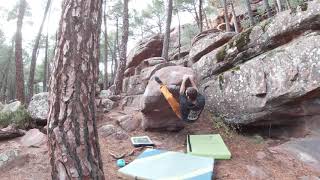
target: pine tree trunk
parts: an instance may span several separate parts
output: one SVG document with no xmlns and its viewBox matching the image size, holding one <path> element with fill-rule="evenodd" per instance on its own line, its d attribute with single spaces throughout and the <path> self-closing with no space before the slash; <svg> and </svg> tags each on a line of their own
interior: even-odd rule
<svg viewBox="0 0 320 180">
<path fill-rule="evenodd" d="M 48 0 L 46 6 L 43 17 L 38 33 L 35 40 L 35 44 L 33 48 L 32 55 L 31 63 L 30 67 L 30 71 L 28 85 L 28 97 L 27 102 L 31 102 L 30 101 L 33 95 L 34 85 L 34 78 L 35 70 L 36 66 L 37 54 L 39 47 L 41 36 L 45 20 L 47 16 L 48 12 L 51 2 L 51 0 Z"/>
<path fill-rule="evenodd" d="M 47 84 L 48 68 L 48 31 L 46 37 L 45 52 L 44 66 L 44 70 L 43 85 L 43 92 L 47 92 Z"/>
<path fill-rule="evenodd" d="M 268 0 L 264 0 L 265 10 L 266 8 L 267 14 L 269 18 L 272 17 L 272 14 L 270 6 Z"/>
<path fill-rule="evenodd" d="M 6 66 L 4 75 L 3 86 L 2 88 L 0 101 L 5 102 L 6 98 L 6 94 L 8 83 L 9 70 L 11 69 L 11 63 L 14 51 L 14 40 L 12 40 L 12 43 L 11 48 L 9 54 L 8 61 Z"/>
<path fill-rule="evenodd" d="M 202 0 L 199 0 L 199 20 L 200 32 L 204 31 L 203 30 L 203 15 L 202 8 L 203 10 L 202 4 L 203 4 Z"/>
<path fill-rule="evenodd" d="M 291 4 L 289 0 L 286 0 L 286 2 L 288 10 L 292 10 Z"/>
<path fill-rule="evenodd" d="M 17 29 L 15 43 L 15 54 L 16 74 L 16 97 L 20 102 L 24 104 L 25 103 L 24 84 L 24 72 L 23 68 L 22 49 L 22 34 L 21 29 L 22 31 L 23 20 L 25 12 L 26 6 L 26 1 L 24 0 L 20 0 L 19 12 L 18 16 L 17 25 Z"/>
<path fill-rule="evenodd" d="M 205 18 L 206 24 L 206 28 L 209 29 L 209 21 L 205 11 L 203 11 L 204 16 Z"/>
<path fill-rule="evenodd" d="M 281 0 L 277 0 L 277 3 L 279 12 L 283 11 L 282 10 L 282 5 Z"/>
<path fill-rule="evenodd" d="M 116 75 L 115 80 L 115 95 L 119 95 L 121 93 L 124 75 L 126 64 L 127 45 L 129 32 L 129 23 L 128 4 L 128 0 L 124 0 L 123 15 L 123 20 L 122 35 L 120 51 L 120 59 L 119 64 Z"/>
<path fill-rule="evenodd" d="M 227 0 L 223 0 L 224 6 L 224 15 L 226 27 L 226 31 L 229 32 L 231 31 L 230 25 L 228 17 L 228 9 Z"/>
<path fill-rule="evenodd" d="M 196 5 L 194 0 L 193 3 L 193 7 L 195 15 L 196 22 L 198 26 L 198 27 L 200 31 L 200 23 L 198 22 L 200 22 L 197 10 Z"/>
<path fill-rule="evenodd" d="M 239 29 L 237 18 L 234 7 L 233 3 L 231 1 L 231 7 L 233 19 L 233 23 L 235 28 L 235 32 L 238 33 L 240 32 L 240 27 Z"/>
<path fill-rule="evenodd" d="M 168 0 L 167 14 L 166 25 L 166 31 L 165 33 L 163 46 L 162 53 L 162 57 L 167 61 L 169 61 L 168 55 L 169 51 L 170 37 L 170 31 L 172 16 L 173 2 L 172 0 Z"/>
<path fill-rule="evenodd" d="M 178 53 L 178 59 L 180 59 L 181 49 L 181 27 L 180 20 L 179 11 L 177 10 L 178 24 L 178 29 L 179 27 L 178 32 L 178 51 L 179 55 Z"/>
<path fill-rule="evenodd" d="M 119 53 L 119 26 L 118 17 L 116 20 L 116 35 L 114 47 L 115 59 L 115 65 L 114 74 L 118 73 L 116 72 L 118 69 L 118 57 L 121 57 L 116 53 Z"/>
<path fill-rule="evenodd" d="M 255 23 L 252 11 L 250 1 L 249 0 L 245 0 L 246 2 L 247 9 L 248 13 L 251 26 L 253 26 Z"/>
<path fill-rule="evenodd" d="M 95 180 L 104 179 L 103 170 L 96 121 L 95 90 L 95 86 L 98 74 L 96 66 L 100 55 L 99 44 L 102 16 L 102 0 L 66 0 L 63 4 L 58 37 L 58 42 L 54 60 L 53 73 L 50 83 L 49 102 L 48 131 L 48 141 L 50 160 L 52 169 L 51 173 L 52 179 L 93 179 Z"/>
<path fill-rule="evenodd" d="M 108 41 L 107 24 L 107 16 L 106 11 L 107 5 L 107 1 L 105 0 L 104 3 L 104 9 L 103 13 L 104 25 L 104 55 L 105 55 L 104 60 L 104 88 L 107 89 L 108 87 L 108 47 L 107 43 L 108 45 Z"/>
</svg>

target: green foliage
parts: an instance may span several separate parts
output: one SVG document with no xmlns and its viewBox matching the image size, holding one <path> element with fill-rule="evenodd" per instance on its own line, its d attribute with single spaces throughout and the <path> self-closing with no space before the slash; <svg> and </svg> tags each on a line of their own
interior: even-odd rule
<svg viewBox="0 0 320 180">
<path fill-rule="evenodd" d="M 218 76 L 219 80 L 219 89 L 222 90 L 223 88 L 224 80 L 223 73 Z"/>
<path fill-rule="evenodd" d="M 261 136 L 257 134 L 253 136 L 252 135 L 252 139 L 255 144 L 262 144 L 264 142 L 264 138 Z"/>
<path fill-rule="evenodd" d="M 235 133 L 235 129 L 230 126 L 229 127 L 226 123 L 225 125 L 224 118 L 222 117 L 213 117 L 213 124 L 214 128 L 219 130 L 219 133 L 224 137 L 231 138 L 233 137 Z"/>
<path fill-rule="evenodd" d="M 13 112 L 4 112 L 0 113 L 0 126 L 5 127 L 11 124 L 13 124 L 17 125 L 18 128 L 25 129 L 31 124 L 32 120 L 31 116 L 30 115 L 25 108 L 21 106 L 17 111 Z"/>
<path fill-rule="evenodd" d="M 222 49 L 221 49 L 217 52 L 216 57 L 218 63 L 223 61 L 227 53 L 226 52 L 226 48 L 228 47 L 224 46 L 223 45 Z"/>
</svg>

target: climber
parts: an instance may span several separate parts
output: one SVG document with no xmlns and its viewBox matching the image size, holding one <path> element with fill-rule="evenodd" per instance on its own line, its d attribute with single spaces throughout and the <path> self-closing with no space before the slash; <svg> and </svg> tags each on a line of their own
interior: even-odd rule
<svg viewBox="0 0 320 180">
<path fill-rule="evenodd" d="M 156 82 L 160 84 L 160 90 L 177 116 L 180 117 L 178 118 L 187 122 L 195 122 L 199 117 L 205 105 L 205 99 L 203 95 L 199 93 L 194 80 L 194 77 L 189 75 L 184 75 L 180 89 L 179 102 L 174 98 L 172 94 L 169 90 L 168 88 L 157 76 L 154 78 Z M 191 83 L 191 87 L 186 88 L 186 83 L 188 79 Z"/>
</svg>

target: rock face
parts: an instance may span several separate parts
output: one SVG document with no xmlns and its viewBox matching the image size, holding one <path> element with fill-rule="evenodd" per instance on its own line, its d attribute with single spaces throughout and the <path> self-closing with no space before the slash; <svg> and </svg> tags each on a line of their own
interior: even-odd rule
<svg viewBox="0 0 320 180">
<path fill-rule="evenodd" d="M 128 56 L 127 63 L 127 68 L 134 67 L 140 64 L 143 60 L 153 57 L 161 57 L 162 50 L 163 46 L 163 36 L 161 35 L 157 35 L 147 38 L 146 38 L 139 42 L 138 45 L 136 45 L 134 49 L 131 50 Z"/>
<path fill-rule="evenodd" d="M 178 119 L 165 99 L 161 93 L 159 84 L 155 82 L 153 76 L 149 81 L 148 85 L 142 97 L 141 103 L 141 107 L 143 115 L 142 126 L 145 130 L 151 130 L 155 129 L 160 130 L 180 130 L 183 126 L 183 122 Z M 194 74 L 191 68 L 182 67 L 178 66 L 172 66 L 166 67 L 161 69 L 154 74 L 154 76 L 158 76 L 165 84 L 170 85 L 180 85 L 182 80 L 183 75 L 194 75 Z M 178 96 L 178 92 L 174 95 Z"/>
<path fill-rule="evenodd" d="M 273 19 L 265 21 L 244 32 L 233 37 L 227 44 L 212 51 L 206 55 L 201 57 L 192 67 L 198 75 L 202 90 L 206 96 L 206 108 L 214 114 L 223 118 L 226 122 L 234 124 L 249 124 L 253 125 L 270 124 L 280 124 L 319 114 L 320 110 L 320 71 L 320 35 L 318 30 L 320 29 L 320 7 L 319 3 L 311 2 L 308 7 L 308 11 L 297 12 L 297 15 L 290 15 L 288 11 L 281 13 Z"/>
<path fill-rule="evenodd" d="M 17 150 L 8 150 L 6 151 L 5 151 L 1 153 L 0 154 L 0 169 L 2 168 L 9 163 L 14 160 L 18 157 L 20 152 Z"/>
<path fill-rule="evenodd" d="M 20 101 L 17 101 L 13 102 L 9 104 L 4 105 L 2 110 L 0 111 L 3 113 L 14 112 L 18 110 L 21 106 L 21 102 Z"/>
<path fill-rule="evenodd" d="M 33 96 L 30 103 L 28 107 L 28 111 L 33 119 L 37 120 L 38 121 L 42 121 L 46 122 L 47 121 L 48 113 L 49 109 L 48 98 L 49 93 L 45 92 L 44 93 L 40 93 Z"/>
<path fill-rule="evenodd" d="M 37 129 L 31 129 L 22 137 L 20 141 L 23 146 L 36 146 L 38 147 L 46 143 L 47 139 L 46 135 L 42 133 Z"/>
</svg>

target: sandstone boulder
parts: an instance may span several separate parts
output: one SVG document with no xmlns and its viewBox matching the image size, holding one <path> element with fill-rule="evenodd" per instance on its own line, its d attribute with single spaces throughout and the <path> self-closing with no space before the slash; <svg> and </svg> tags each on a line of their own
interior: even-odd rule
<svg viewBox="0 0 320 180">
<path fill-rule="evenodd" d="M 1 113 L 3 113 L 16 112 L 22 105 L 20 101 L 14 101 L 14 102 L 7 104 L 6 103 L 1 111 Z"/>
<path fill-rule="evenodd" d="M 178 119 L 165 99 L 161 93 L 159 84 L 154 81 L 154 76 L 158 76 L 165 84 L 170 85 L 180 85 L 182 81 L 182 77 L 186 74 L 187 75 L 194 75 L 194 74 L 191 68 L 182 67 L 178 66 L 170 66 L 161 69 L 157 71 L 149 81 L 148 85 L 142 97 L 141 102 L 141 107 L 143 115 L 142 126 L 145 130 L 180 130 L 183 126 L 183 122 Z M 178 98 L 178 92 L 174 95 Z"/>
<path fill-rule="evenodd" d="M 208 75 L 202 82 L 201 88 L 207 97 L 206 108 L 229 123 L 242 124 L 279 124 L 286 123 L 297 120 L 304 117 L 311 117 L 320 114 L 320 101 L 319 97 L 320 91 L 320 35 L 315 32 L 300 37 L 287 44 L 267 52 L 233 68 L 214 76 Z"/>
<path fill-rule="evenodd" d="M 49 93 L 45 92 L 44 93 L 40 93 L 33 96 L 28 107 L 28 111 L 33 119 L 37 121 L 39 121 L 46 122 L 47 120 L 48 115 L 49 111 L 49 106 L 48 99 Z"/>
<path fill-rule="evenodd" d="M 47 140 L 47 136 L 41 132 L 37 129 L 31 129 L 21 138 L 20 142 L 23 146 L 27 146 L 27 147 L 31 146 L 35 146 L 38 147 L 46 143 Z"/>
<path fill-rule="evenodd" d="M 163 36 L 161 35 L 156 35 L 144 39 L 139 42 L 130 52 L 128 56 L 127 61 L 126 68 L 135 67 L 140 64 L 143 60 L 153 57 L 160 57 L 162 52 L 163 42 Z"/>
</svg>

